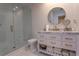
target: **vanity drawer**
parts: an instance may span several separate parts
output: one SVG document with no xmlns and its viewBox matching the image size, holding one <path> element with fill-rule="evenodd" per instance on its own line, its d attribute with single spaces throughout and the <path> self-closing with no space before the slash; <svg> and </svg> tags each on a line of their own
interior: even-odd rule
<svg viewBox="0 0 79 59">
<path fill-rule="evenodd" d="M 59 40 L 60 41 L 61 40 L 61 36 L 59 35 L 48 35 L 48 39 L 53 40 Z"/>
<path fill-rule="evenodd" d="M 62 48 L 72 50 L 76 50 L 76 43 L 72 43 L 66 42 L 62 42 Z"/>
<path fill-rule="evenodd" d="M 38 37 L 40 39 L 47 39 L 47 35 L 45 34 L 39 34 Z"/>
<path fill-rule="evenodd" d="M 39 33 L 37 37 L 40 39 L 47 39 L 50 40 L 48 39 L 56 40 L 60 40 L 61 38 L 61 34 L 57 34 L 53 33 L 55 34 L 51 33 L 40 33 L 40 35 Z"/>
<path fill-rule="evenodd" d="M 47 41 L 43 39 L 39 39 L 38 42 L 42 43 L 46 43 Z"/>
<path fill-rule="evenodd" d="M 62 36 L 63 40 L 61 41 L 72 42 L 76 42 L 76 36 L 74 35 L 68 35 L 70 34 L 66 35 L 68 34 Z"/>
<path fill-rule="evenodd" d="M 50 46 L 54 47 L 52 46 L 57 47 L 61 48 L 61 41 L 53 40 L 54 41 L 50 40 L 49 42 Z"/>
<path fill-rule="evenodd" d="M 41 38 L 44 38 L 45 36 L 45 34 L 39 34 L 40 39 Z"/>
</svg>

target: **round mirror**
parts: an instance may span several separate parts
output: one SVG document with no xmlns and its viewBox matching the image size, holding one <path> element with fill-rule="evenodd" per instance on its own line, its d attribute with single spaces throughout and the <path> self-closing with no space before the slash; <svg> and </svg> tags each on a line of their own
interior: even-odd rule
<svg viewBox="0 0 79 59">
<path fill-rule="evenodd" d="M 63 22 L 65 18 L 65 12 L 63 8 L 59 7 L 56 7 L 54 8 L 49 12 L 48 17 L 49 22 L 53 24 L 54 25 L 55 25 L 59 24 Z"/>
</svg>

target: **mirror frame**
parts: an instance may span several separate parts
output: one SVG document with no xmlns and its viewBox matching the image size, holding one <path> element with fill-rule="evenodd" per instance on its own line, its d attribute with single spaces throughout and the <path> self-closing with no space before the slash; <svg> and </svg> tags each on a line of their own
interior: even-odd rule
<svg viewBox="0 0 79 59">
<path fill-rule="evenodd" d="M 53 21 L 52 23 L 53 20 L 51 22 L 50 17 L 50 13 L 53 12 L 54 9 L 58 8 L 63 10 L 64 12 L 64 20 L 66 16 L 66 14 L 65 10 L 61 7 L 55 7 L 51 9 L 48 14 L 48 20 L 51 24 L 56 25 L 60 24 L 59 23 L 58 21 L 58 24 L 53 24 Z"/>
</svg>

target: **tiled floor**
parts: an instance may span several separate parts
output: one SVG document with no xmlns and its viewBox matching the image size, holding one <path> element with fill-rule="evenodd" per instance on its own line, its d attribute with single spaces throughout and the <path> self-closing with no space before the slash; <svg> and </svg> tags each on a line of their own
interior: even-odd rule
<svg viewBox="0 0 79 59">
<path fill-rule="evenodd" d="M 45 56 L 45 54 L 40 53 L 36 52 L 32 52 L 28 47 L 27 49 L 24 47 L 21 48 L 16 50 L 6 55 L 7 56 Z"/>
</svg>

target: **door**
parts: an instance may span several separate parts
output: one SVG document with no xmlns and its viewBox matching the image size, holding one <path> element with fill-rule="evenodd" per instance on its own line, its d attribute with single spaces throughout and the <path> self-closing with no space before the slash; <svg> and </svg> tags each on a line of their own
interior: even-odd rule
<svg viewBox="0 0 79 59">
<path fill-rule="evenodd" d="M 22 47 L 24 45 L 23 34 L 23 11 L 24 10 L 21 9 L 17 10 L 13 12 L 13 16 L 14 18 L 13 19 L 14 31 L 13 30 L 14 34 L 14 44 L 16 49 Z"/>
</svg>

